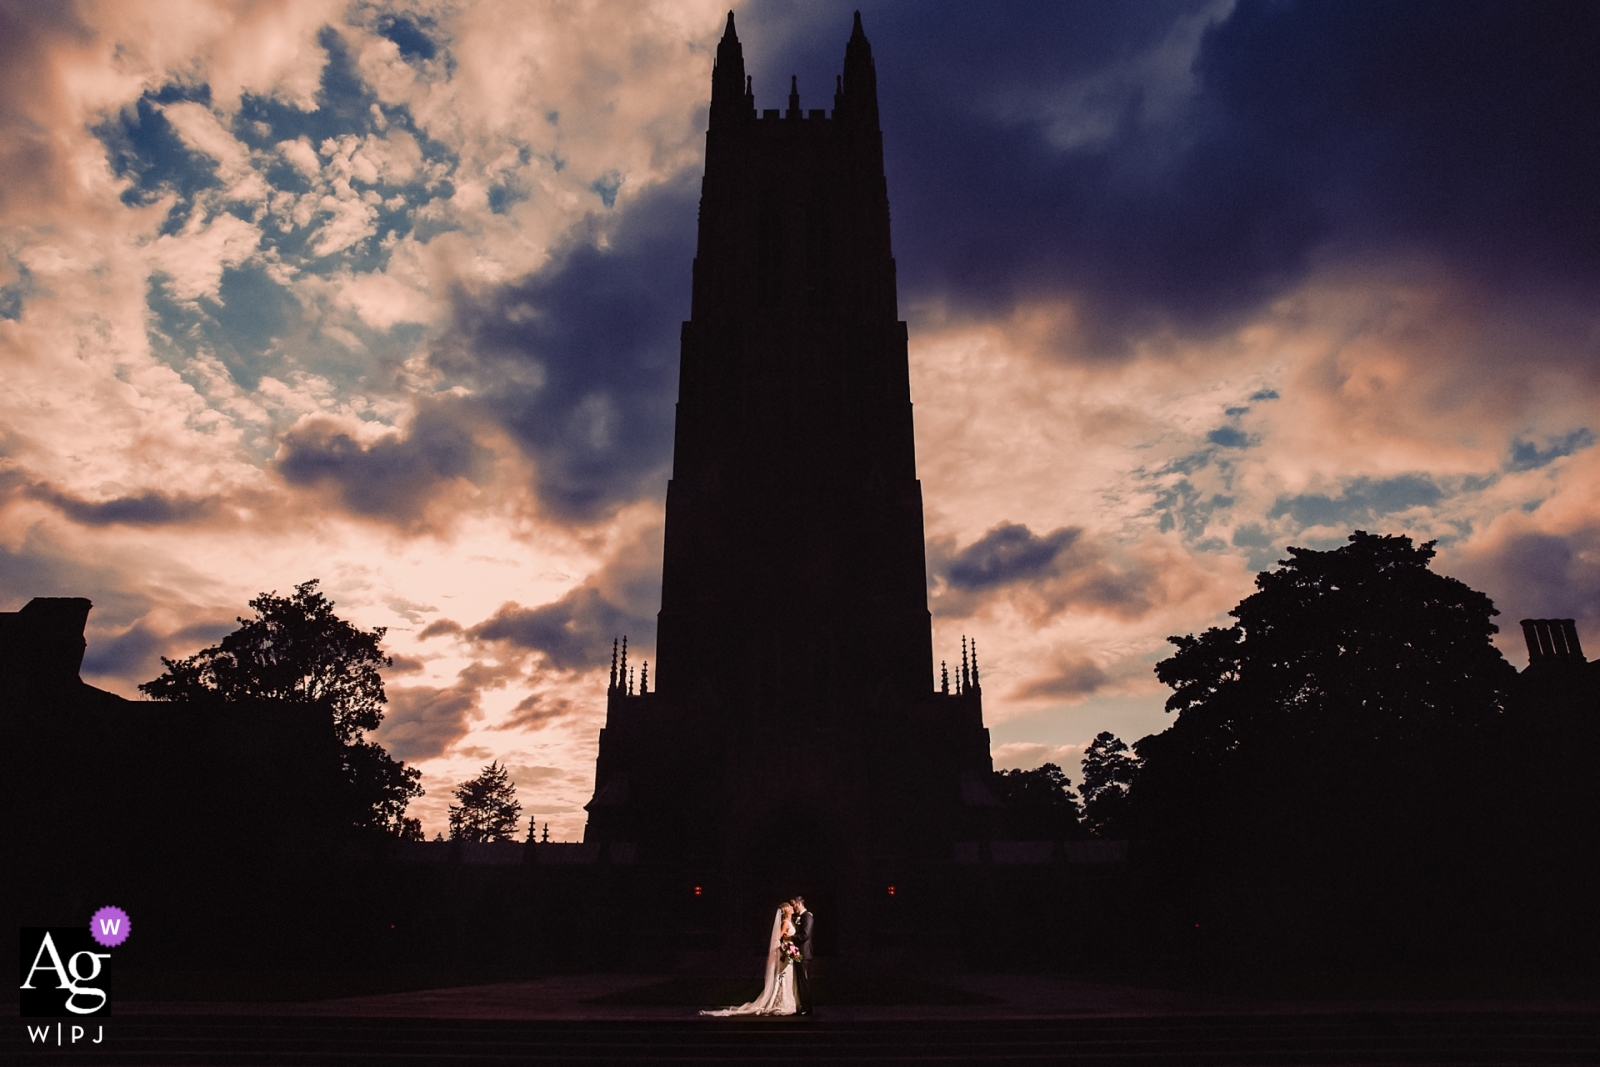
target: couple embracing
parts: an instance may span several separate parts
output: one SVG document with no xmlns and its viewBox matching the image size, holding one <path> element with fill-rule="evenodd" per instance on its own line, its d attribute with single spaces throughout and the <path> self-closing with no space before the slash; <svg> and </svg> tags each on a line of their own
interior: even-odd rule
<svg viewBox="0 0 1600 1067">
<path fill-rule="evenodd" d="M 740 1006 L 700 1012 L 712 1016 L 773 1015 L 811 1015 L 812 1005 L 809 974 L 814 916 L 806 907 L 803 897 L 798 896 L 779 906 L 775 915 L 767 953 L 762 993 L 754 1000 Z"/>
</svg>

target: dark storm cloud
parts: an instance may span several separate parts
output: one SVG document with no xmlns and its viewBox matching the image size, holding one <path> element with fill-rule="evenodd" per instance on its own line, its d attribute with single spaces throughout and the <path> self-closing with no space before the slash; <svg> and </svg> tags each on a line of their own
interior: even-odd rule
<svg viewBox="0 0 1600 1067">
<path fill-rule="evenodd" d="M 641 194 L 613 221 L 595 218 L 540 271 L 478 297 L 459 297 L 454 335 L 434 353 L 435 364 L 451 379 L 471 384 L 474 394 L 535 462 L 537 494 L 545 510 L 558 517 L 585 522 L 598 520 L 642 494 L 660 496 L 670 456 L 680 321 L 688 317 L 690 266 L 694 255 L 697 173 Z"/>
<path fill-rule="evenodd" d="M 132 526 L 158 526 L 177 525 L 204 520 L 216 514 L 219 502 L 214 498 L 198 498 L 155 491 L 97 501 L 88 500 L 55 488 L 44 482 L 27 487 L 25 495 L 48 504 L 76 523 L 87 526 L 127 525 Z"/>
<path fill-rule="evenodd" d="M 159 633 L 142 620 L 121 633 L 109 636 L 96 635 L 88 644 L 82 666 L 83 674 L 149 680 L 163 674 L 162 655 L 177 659 L 184 658 L 202 648 L 214 645 L 237 626 L 236 621 L 192 625 L 171 633 Z"/>
<path fill-rule="evenodd" d="M 492 463 L 492 453 L 475 439 L 467 413 L 457 405 L 434 402 L 422 404 L 406 434 L 392 433 L 366 445 L 357 441 L 333 422 L 312 421 L 286 433 L 277 461 L 277 470 L 291 485 L 331 487 L 344 507 L 357 514 L 410 526 L 421 522 L 427 507 L 436 494 L 461 479 L 476 480 L 486 476 Z"/>
<path fill-rule="evenodd" d="M 1600 645 L 1600 554 L 1600 524 L 1590 522 L 1560 534 L 1521 530 L 1496 539 L 1470 557 L 1456 562 L 1450 568 L 1452 575 L 1488 593 L 1503 614 L 1499 621 L 1501 630 L 1511 636 L 1504 646 L 1514 650 L 1523 645 L 1516 631 L 1516 620 L 1523 618 L 1574 618 L 1588 658 L 1593 660 Z"/>
<path fill-rule="evenodd" d="M 478 699 L 484 690 L 502 688 L 519 674 L 515 665 L 474 662 L 459 672 L 455 683 L 447 687 L 416 686 L 387 689 L 388 703 L 384 721 L 374 735 L 397 759 L 418 760 L 439 756 L 468 732 L 471 722 L 482 717 Z"/>
<path fill-rule="evenodd" d="M 997 6 L 903 0 L 871 6 L 863 15 L 877 63 L 903 297 L 938 297 L 982 311 L 1003 310 L 1017 300 L 1068 293 L 1079 299 L 1089 337 L 1114 351 L 1128 335 L 1170 324 L 1195 328 L 1223 325 L 1304 278 L 1312 262 L 1422 256 L 1521 292 L 1591 285 L 1600 274 L 1600 157 L 1600 7 L 1594 4 L 1363 0 L 1243 0 L 1235 5 L 1072 2 Z M 850 4 L 791 5 L 773 0 L 740 13 L 759 106 L 775 106 L 791 71 L 800 72 L 803 103 L 826 103 L 850 22 Z M 1190 64 L 1161 62 L 1207 10 L 1226 14 L 1200 36 Z"/>
<path fill-rule="evenodd" d="M 1092 543 L 1079 527 L 1066 527 L 1038 536 L 1025 525 L 1004 522 L 964 549 L 956 550 L 953 540 L 933 540 L 928 547 L 929 573 L 943 585 L 934 592 L 931 603 L 936 616 L 958 618 L 973 615 L 998 596 L 1011 596 L 1036 616 L 1046 619 L 1070 608 L 1138 617 L 1166 600 L 1162 560 L 1137 551 L 1117 551 L 1115 547 Z"/>
<path fill-rule="evenodd" d="M 1092 661 L 1086 658 L 1073 658 L 1056 665 L 1054 672 L 1047 677 L 1024 684 L 1015 695 L 1018 699 L 1052 698 L 1074 699 L 1088 696 L 1104 685 L 1110 680 L 1107 674 Z"/>
<path fill-rule="evenodd" d="M 614 638 L 628 632 L 636 638 L 647 631 L 653 633 L 653 620 L 632 616 L 603 597 L 598 589 L 583 585 L 554 602 L 535 608 L 525 608 L 515 604 L 506 604 L 490 618 L 467 631 L 469 636 L 482 641 L 505 641 L 516 647 L 539 652 L 548 666 L 563 670 L 581 670 L 599 667 L 608 663 Z"/>
<path fill-rule="evenodd" d="M 1035 535 L 1024 525 L 1003 523 L 949 559 L 944 568 L 944 574 L 951 585 L 965 589 L 982 589 L 1034 578 L 1052 571 L 1058 557 L 1077 540 L 1082 531 L 1078 528 L 1062 528 L 1042 537 Z"/>
<path fill-rule="evenodd" d="M 502 731 L 517 729 L 538 729 L 553 721 L 569 716 L 574 710 L 570 701 L 541 694 L 530 694 L 514 708 L 509 718 L 490 729 Z M 554 768 L 529 768 L 530 771 L 554 771 Z M 532 784 L 518 777 L 518 784 Z"/>
</svg>

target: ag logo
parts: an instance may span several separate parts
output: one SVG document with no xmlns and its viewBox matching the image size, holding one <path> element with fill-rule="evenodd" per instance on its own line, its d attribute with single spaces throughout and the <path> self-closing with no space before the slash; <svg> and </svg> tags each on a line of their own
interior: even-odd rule
<svg viewBox="0 0 1600 1067">
<path fill-rule="evenodd" d="M 105 964 L 112 954 L 97 944 L 86 927 L 48 928 L 21 928 L 21 952 L 20 1015 L 26 1017 L 109 1016 L 110 986 Z"/>
</svg>

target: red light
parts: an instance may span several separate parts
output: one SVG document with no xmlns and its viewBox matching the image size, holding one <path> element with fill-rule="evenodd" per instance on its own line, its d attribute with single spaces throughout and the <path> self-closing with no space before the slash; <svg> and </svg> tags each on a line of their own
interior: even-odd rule
<svg viewBox="0 0 1600 1067">
<path fill-rule="evenodd" d="M 391 930 L 396 929 L 395 924 L 391 924 L 390 927 Z"/>
<path fill-rule="evenodd" d="M 887 888 L 887 894 L 890 896 L 894 896 L 896 892 L 896 889 L 894 885 L 888 885 Z"/>
<path fill-rule="evenodd" d="M 1201 924 L 1197 922 L 1195 923 L 1194 924 L 1194 928 L 1199 929 L 1201 926 Z"/>
<path fill-rule="evenodd" d="M 701 896 L 703 893 L 702 887 L 698 885 L 693 887 L 693 894 L 696 896 Z"/>
</svg>

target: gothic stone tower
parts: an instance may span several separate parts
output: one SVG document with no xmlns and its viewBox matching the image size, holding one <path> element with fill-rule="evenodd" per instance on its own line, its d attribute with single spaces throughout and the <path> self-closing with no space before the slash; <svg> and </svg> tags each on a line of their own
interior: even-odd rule
<svg viewBox="0 0 1600 1067">
<path fill-rule="evenodd" d="M 806 895 L 836 952 L 891 942 L 950 859 L 953 838 L 972 835 L 991 762 L 975 662 L 936 692 L 926 585 L 921 493 L 915 467 L 905 322 L 899 322 L 873 59 L 857 14 L 832 109 L 803 111 L 792 81 L 786 110 L 757 111 L 731 14 L 715 60 L 690 322 L 683 323 L 673 474 L 667 493 L 664 565 L 654 692 L 633 694 L 625 662 L 613 678 L 585 841 L 636 845 L 639 861 L 670 872 L 671 892 L 697 895 L 705 939 L 726 945 L 764 930 L 776 902 L 796 892 Z"/>
</svg>

